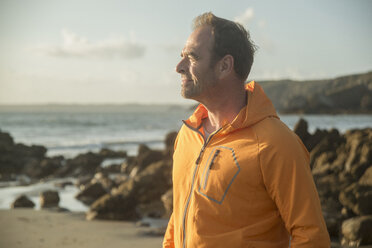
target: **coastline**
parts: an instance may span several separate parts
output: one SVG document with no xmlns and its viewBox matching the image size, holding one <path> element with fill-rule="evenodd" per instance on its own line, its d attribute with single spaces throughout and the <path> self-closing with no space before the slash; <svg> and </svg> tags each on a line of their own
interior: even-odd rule
<svg viewBox="0 0 372 248">
<path fill-rule="evenodd" d="M 21 248 L 26 247 L 30 248 L 63 247 L 67 248 L 71 247 L 88 248 L 99 248 L 107 246 L 111 248 L 124 248 L 141 247 L 145 248 L 156 247 L 161 247 L 163 236 L 153 236 L 145 235 L 150 229 L 146 227 L 137 227 L 135 222 L 98 220 L 90 221 L 85 220 L 85 214 L 77 212 L 57 212 L 49 210 L 15 209 L 10 210 L 0 210 L 0 225 L 7 228 L 0 228 L 0 247 L 4 247 Z"/>
</svg>

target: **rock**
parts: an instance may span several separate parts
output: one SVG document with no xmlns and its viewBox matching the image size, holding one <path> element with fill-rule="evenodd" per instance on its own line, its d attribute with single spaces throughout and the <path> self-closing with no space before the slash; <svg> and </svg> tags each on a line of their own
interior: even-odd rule
<svg viewBox="0 0 372 248">
<path fill-rule="evenodd" d="M 173 190 L 171 187 L 166 193 L 161 196 L 161 200 L 162 200 L 166 213 L 165 211 L 165 217 L 170 217 L 173 211 Z"/>
<path fill-rule="evenodd" d="M 27 146 L 23 144 L 15 144 L 11 136 L 7 133 L 0 131 L 0 172 L 1 178 L 11 178 L 13 174 L 22 174 L 22 169 L 23 171 L 24 166 L 32 161 L 41 161 L 44 157 L 46 152 L 46 148 L 42 146 L 38 146 L 34 145 L 30 146 Z"/>
<path fill-rule="evenodd" d="M 0 129 L 0 146 L 12 146 L 14 145 L 14 141 L 10 134 L 6 132 L 2 132 Z"/>
<path fill-rule="evenodd" d="M 34 208 L 35 204 L 26 196 L 24 195 L 20 195 L 22 196 L 17 197 L 13 203 L 11 204 L 11 208 Z"/>
<path fill-rule="evenodd" d="M 121 164 L 121 167 L 120 171 L 125 174 L 128 175 L 130 174 L 132 170 L 136 165 L 136 157 L 132 156 L 128 156 L 125 162 Z"/>
<path fill-rule="evenodd" d="M 259 82 L 265 92 L 271 100 L 279 113 L 328 113 L 370 113 L 372 109 L 372 71 L 358 75 L 350 75 L 332 79 L 305 81 L 300 81 L 286 80 Z"/>
<path fill-rule="evenodd" d="M 49 190 L 47 191 L 45 191 L 40 194 L 40 207 L 43 208 L 51 208 L 58 207 L 59 201 L 60 199 L 57 191 Z"/>
<path fill-rule="evenodd" d="M 357 217 L 346 220 L 342 223 L 342 242 L 341 242 L 343 246 L 354 247 L 358 247 L 361 245 L 368 245 L 372 244 L 372 217 L 370 214 L 369 216 L 365 216 Z"/>
<path fill-rule="evenodd" d="M 343 144 L 345 143 L 345 139 L 339 133 L 336 129 L 332 129 L 325 135 L 324 136 L 320 142 L 311 150 L 310 155 L 311 156 L 310 163 L 311 168 L 315 168 L 320 165 L 322 165 L 325 163 L 329 163 L 331 164 L 336 160 L 337 156 L 336 150 Z M 324 153 L 328 153 L 326 158 L 319 156 Z M 318 162 L 317 161 L 318 159 L 322 159 L 322 161 Z"/>
<path fill-rule="evenodd" d="M 172 158 L 174 151 L 174 143 L 178 133 L 174 131 L 168 133 L 165 138 L 165 156 L 169 158 Z"/>
<path fill-rule="evenodd" d="M 99 198 L 107 193 L 106 189 L 103 187 L 101 183 L 97 182 L 87 185 L 81 192 L 79 192 L 75 197 L 75 198 L 83 202 L 84 204 L 89 205 L 90 205 Z"/>
<path fill-rule="evenodd" d="M 360 177 L 359 184 L 362 185 L 367 185 L 372 186 L 372 164 L 365 172 L 361 178 Z"/>
<path fill-rule="evenodd" d="M 107 192 L 109 192 L 112 188 L 117 186 L 115 182 L 111 179 L 108 176 L 108 175 L 102 172 L 97 172 L 91 180 L 90 182 L 91 184 L 100 183 Z"/>
<path fill-rule="evenodd" d="M 135 200 L 133 199 L 134 195 L 126 195 L 118 194 L 114 195 L 106 194 L 93 203 L 90 208 L 86 215 L 87 220 L 101 219 L 112 220 L 136 220 L 140 217 L 136 211 L 135 206 Z"/>
<path fill-rule="evenodd" d="M 104 148 L 100 150 L 98 154 L 104 158 L 126 158 L 127 156 L 127 152 L 125 151 L 115 151 L 105 148 Z"/>
<path fill-rule="evenodd" d="M 79 154 L 79 155 L 72 159 L 67 159 L 66 164 L 56 171 L 55 175 L 58 177 L 65 177 L 70 176 L 75 177 L 91 175 L 92 177 L 96 172 L 97 168 L 99 167 L 103 160 L 103 157 L 97 154 L 90 152 L 83 154 Z"/>
<path fill-rule="evenodd" d="M 62 161 L 65 159 L 61 156 L 50 158 L 45 158 L 40 161 L 38 160 L 34 160 L 26 165 L 23 171 L 27 175 L 32 178 L 38 178 L 38 179 L 47 177 L 52 175 L 56 170 L 62 166 Z"/>
<path fill-rule="evenodd" d="M 82 175 L 80 176 L 79 176 L 75 183 L 75 186 L 79 188 L 81 190 L 83 190 L 85 186 L 89 184 L 91 182 L 92 178 L 92 176 L 90 175 Z"/>
<path fill-rule="evenodd" d="M 137 155 L 136 162 L 136 167 L 138 168 L 138 172 L 142 171 L 143 170 L 149 165 L 158 161 L 162 160 L 164 157 L 164 155 L 162 151 L 151 150 L 151 149 L 144 145 L 141 145 L 139 148 L 138 157 Z"/>
<path fill-rule="evenodd" d="M 300 119 L 296 124 L 293 131 L 297 134 L 304 144 L 306 144 L 306 142 L 310 135 L 308 132 L 308 125 L 307 121 L 301 118 Z M 309 150 L 308 146 L 307 149 Z"/>
<path fill-rule="evenodd" d="M 358 180 L 364 173 L 367 168 L 372 165 L 372 129 L 368 128 L 360 130 L 350 130 L 345 133 L 346 141 L 347 139 L 346 148 L 348 155 L 348 157 L 345 163 L 345 170 L 349 172 Z"/>
<path fill-rule="evenodd" d="M 336 237 L 338 238 L 340 231 L 341 228 L 340 228 L 342 221 L 342 217 L 341 213 L 337 212 L 324 212 L 323 214 L 325 222 L 326 222 L 327 229 L 330 236 L 331 237 Z"/>
<path fill-rule="evenodd" d="M 87 219 L 121 219 L 132 220 L 140 217 L 141 211 L 145 206 L 160 200 L 160 197 L 171 187 L 171 175 L 172 165 L 170 161 L 160 161 L 150 165 L 145 169 L 132 178 L 130 178 L 118 187 L 113 189 L 110 194 L 106 194 L 93 203 L 87 215 Z"/>
<path fill-rule="evenodd" d="M 328 132 L 325 130 L 316 129 L 316 130 L 314 134 L 309 136 L 304 144 L 307 148 L 310 153 L 316 145 L 317 145 L 327 136 Z"/>
<path fill-rule="evenodd" d="M 361 185 L 358 183 L 354 183 L 348 187 L 343 191 L 340 194 L 339 199 L 342 205 L 352 210 L 355 214 L 360 215 L 368 215 L 372 214 L 372 186 L 365 185 Z"/>
</svg>

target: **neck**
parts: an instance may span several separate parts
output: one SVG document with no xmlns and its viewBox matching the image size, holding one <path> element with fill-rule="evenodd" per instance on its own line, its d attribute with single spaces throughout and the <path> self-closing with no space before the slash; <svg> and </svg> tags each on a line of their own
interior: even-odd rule
<svg viewBox="0 0 372 248">
<path fill-rule="evenodd" d="M 204 126 L 209 132 L 213 132 L 219 129 L 224 125 L 233 121 L 240 111 L 246 104 L 246 92 L 244 88 L 244 84 L 236 84 L 234 88 L 232 85 L 224 84 L 231 87 L 226 87 L 222 89 L 211 89 L 208 93 L 207 97 L 200 102 L 205 106 L 208 111 L 208 117 L 205 121 Z"/>
</svg>

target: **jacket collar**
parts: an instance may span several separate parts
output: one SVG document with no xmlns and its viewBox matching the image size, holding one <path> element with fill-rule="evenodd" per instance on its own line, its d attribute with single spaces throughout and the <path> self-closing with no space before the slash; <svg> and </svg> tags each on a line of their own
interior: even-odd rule
<svg viewBox="0 0 372 248">
<path fill-rule="evenodd" d="M 245 107 L 243 107 L 233 121 L 230 123 L 225 124 L 219 133 L 226 134 L 240 128 L 249 127 L 266 118 L 271 117 L 279 118 L 276 113 L 275 109 L 270 99 L 266 95 L 260 85 L 254 81 L 251 81 L 244 86 L 248 96 L 247 99 L 247 103 Z M 188 120 L 184 121 L 186 124 L 194 129 L 200 129 L 203 119 L 208 117 L 208 112 L 206 108 L 200 103 L 194 112 Z"/>
</svg>

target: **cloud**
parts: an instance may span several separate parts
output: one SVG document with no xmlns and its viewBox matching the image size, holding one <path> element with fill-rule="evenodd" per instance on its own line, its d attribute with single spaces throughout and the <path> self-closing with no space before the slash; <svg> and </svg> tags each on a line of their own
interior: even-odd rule
<svg viewBox="0 0 372 248">
<path fill-rule="evenodd" d="M 121 37 L 117 37 L 96 42 L 90 42 L 85 38 L 76 34 L 69 30 L 65 29 L 61 31 L 63 41 L 62 45 L 55 46 L 50 46 L 50 45 L 39 47 L 38 50 L 51 56 L 62 57 L 82 57 L 80 58 L 88 57 L 105 58 L 103 59 L 112 58 L 133 59 L 143 57 L 145 53 L 145 46 L 139 43 L 133 41 L 129 41 Z"/>
<path fill-rule="evenodd" d="M 252 8 L 247 8 L 244 13 L 240 15 L 235 18 L 235 21 L 241 23 L 243 25 L 248 25 L 250 22 L 254 17 L 254 9 Z"/>
</svg>

